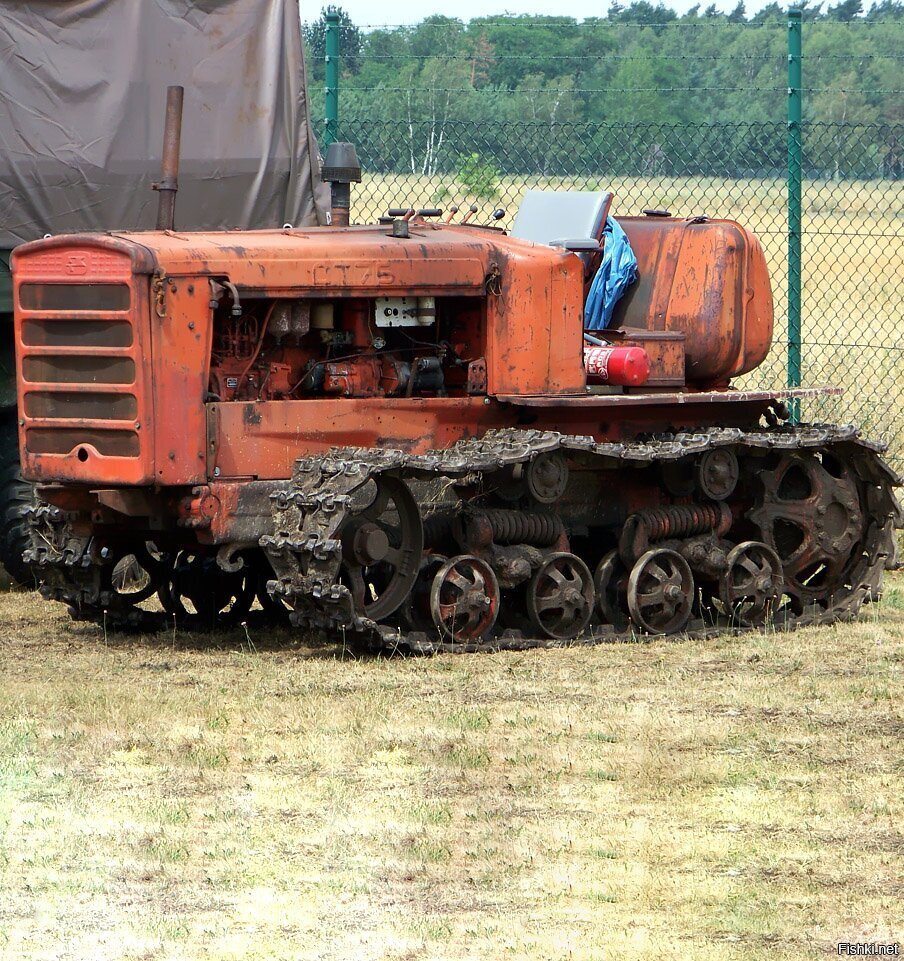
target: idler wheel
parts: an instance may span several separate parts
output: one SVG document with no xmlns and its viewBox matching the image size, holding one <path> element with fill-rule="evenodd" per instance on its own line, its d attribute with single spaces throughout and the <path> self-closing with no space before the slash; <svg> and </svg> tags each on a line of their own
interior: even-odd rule
<svg viewBox="0 0 904 961">
<path fill-rule="evenodd" d="M 595 598 L 594 582 L 588 567 L 580 558 L 573 554 L 561 552 L 546 557 L 529 582 L 526 591 L 526 605 L 531 627 L 547 638 L 564 640 L 576 637 L 582 633 L 588 624 L 592 615 Z"/>
<path fill-rule="evenodd" d="M 340 536 L 343 547 L 343 559 L 340 579 L 350 589 L 357 614 L 378 622 L 394 613 L 408 596 L 417 578 L 423 547 L 423 527 L 417 503 L 403 480 L 389 476 L 375 478 L 376 492 L 370 504 L 348 518 L 341 529 Z"/>
<path fill-rule="evenodd" d="M 484 561 L 471 555 L 460 555 L 445 562 L 435 574 L 430 591 L 430 610 L 433 622 L 442 639 L 452 641 L 475 641 L 485 636 L 494 626 L 500 607 L 500 594 L 498 582 L 492 568 Z"/>
<path fill-rule="evenodd" d="M 694 581 L 691 569 L 686 560 L 677 552 L 666 549 L 651 549 L 641 556 L 632 569 L 628 580 L 627 600 L 632 619 L 639 628 L 649 634 L 669 634 L 681 631 L 687 624 L 690 618 L 694 595 Z"/>
<path fill-rule="evenodd" d="M 596 590 L 596 600 L 598 613 L 605 624 L 611 625 L 617 632 L 624 632 L 629 627 L 629 618 L 625 607 L 628 572 L 620 558 L 617 550 L 612 550 L 601 559 L 594 573 L 594 583 Z"/>
<path fill-rule="evenodd" d="M 783 590 L 784 579 L 781 561 L 776 552 L 766 545 L 755 541 L 746 541 L 733 548 L 727 558 L 727 568 L 719 582 L 719 595 L 726 612 L 732 619 L 733 623 L 748 627 L 763 623 L 777 609 Z"/>
</svg>

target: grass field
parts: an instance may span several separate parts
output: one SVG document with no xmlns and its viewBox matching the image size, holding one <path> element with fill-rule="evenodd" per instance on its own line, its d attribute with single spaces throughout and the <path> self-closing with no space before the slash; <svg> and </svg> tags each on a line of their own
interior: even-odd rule
<svg viewBox="0 0 904 961">
<path fill-rule="evenodd" d="M 701 641 L 683 639 L 546 652 L 412 659 L 357 656 L 340 644 L 319 649 L 282 636 L 116 638 L 67 620 L 62 610 L 27 594 L 0 595 L 0 957 L 4 959 L 604 959 L 792 959 L 833 956 L 836 941 L 902 941 L 902 666 L 904 662 L 904 581 L 901 576 L 856 625 Z"/>
<path fill-rule="evenodd" d="M 803 198 L 802 285 L 803 382 L 809 386 L 833 384 L 846 388 L 846 396 L 807 403 L 802 414 L 808 419 L 853 422 L 892 446 L 891 456 L 898 470 L 904 470 L 904 288 L 904 181 L 806 181 Z M 668 209 L 680 217 L 702 214 L 736 219 L 754 231 L 762 242 L 770 268 L 776 309 L 775 346 L 765 365 L 742 381 L 747 386 L 785 387 L 787 372 L 787 184 L 782 180 L 648 177 L 567 179 L 529 177 L 500 179 L 496 198 L 478 201 L 481 211 L 474 221 L 485 223 L 496 205 L 508 211 L 500 223 L 509 228 L 525 189 L 605 189 L 614 192 L 613 215 L 639 215 L 644 208 Z M 352 191 L 354 222 L 374 221 L 391 206 L 466 206 L 474 200 L 449 175 L 430 177 L 366 174 L 363 183 Z"/>
</svg>

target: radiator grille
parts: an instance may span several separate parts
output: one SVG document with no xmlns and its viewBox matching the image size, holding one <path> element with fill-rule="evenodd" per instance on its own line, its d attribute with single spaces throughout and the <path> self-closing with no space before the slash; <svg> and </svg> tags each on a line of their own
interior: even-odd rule
<svg viewBox="0 0 904 961">
<path fill-rule="evenodd" d="M 130 312 L 133 297 L 129 285 L 121 283 L 43 283 L 23 282 L 18 289 L 18 304 L 21 316 L 19 330 L 21 357 L 22 402 L 25 425 L 25 450 L 34 455 L 74 456 L 84 464 L 96 453 L 102 457 L 135 458 L 141 457 L 137 352 L 137 339 Z"/>
<path fill-rule="evenodd" d="M 84 461 L 88 459 L 86 446 L 91 445 L 100 455 L 135 458 L 140 455 L 140 446 L 137 433 L 111 429 L 107 430 L 92 428 L 31 428 L 26 435 L 26 447 L 31 454 L 49 454 L 64 455 L 76 450 L 78 458 Z"/>
</svg>

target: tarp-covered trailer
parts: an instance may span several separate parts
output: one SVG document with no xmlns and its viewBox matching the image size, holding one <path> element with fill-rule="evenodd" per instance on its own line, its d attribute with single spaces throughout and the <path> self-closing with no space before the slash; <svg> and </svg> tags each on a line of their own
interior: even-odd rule
<svg viewBox="0 0 904 961">
<path fill-rule="evenodd" d="M 26 4 L 0 1 L 0 45 L 4 67 L 0 85 L 0 558 L 14 578 L 28 577 L 20 559 L 23 544 L 22 513 L 32 494 L 18 472 L 9 252 L 20 243 L 70 231 L 153 228 L 157 204 L 150 185 L 159 177 L 166 88 L 171 83 L 185 87 L 185 122 L 182 133 L 179 226 L 185 229 L 247 228 L 321 224 L 326 203 L 319 180 L 319 154 L 309 118 L 298 0 L 157 0 L 153 3 L 123 3 L 118 0 L 47 0 Z"/>
</svg>

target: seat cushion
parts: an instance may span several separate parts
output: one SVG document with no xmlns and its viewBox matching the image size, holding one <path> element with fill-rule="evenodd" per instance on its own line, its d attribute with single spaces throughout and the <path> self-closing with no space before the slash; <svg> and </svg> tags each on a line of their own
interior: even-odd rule
<svg viewBox="0 0 904 961">
<path fill-rule="evenodd" d="M 601 238 L 606 215 L 612 194 L 602 191 L 552 191 L 528 190 L 524 196 L 517 212 L 511 232 L 514 237 L 545 244 L 568 238 Z"/>
</svg>

